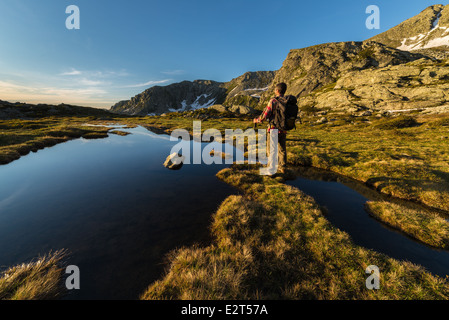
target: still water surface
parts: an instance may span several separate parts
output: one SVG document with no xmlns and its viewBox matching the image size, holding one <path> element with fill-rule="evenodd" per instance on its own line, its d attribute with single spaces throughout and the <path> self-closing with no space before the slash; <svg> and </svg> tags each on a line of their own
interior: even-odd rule
<svg viewBox="0 0 449 320">
<path fill-rule="evenodd" d="M 107 139 L 92 140 L 78 139 L 30 154 L 0 168 L 0 266 L 5 267 L 24 262 L 53 250 L 65 248 L 70 252 L 68 263 L 79 266 L 81 275 L 81 290 L 72 290 L 67 299 L 136 299 L 151 282 L 160 278 L 163 271 L 164 255 L 174 248 L 199 243 L 207 243 L 212 214 L 227 196 L 236 192 L 233 188 L 217 179 L 215 174 L 226 165 L 184 165 L 180 171 L 170 171 L 162 165 L 174 145 L 179 142 L 171 142 L 168 135 L 156 135 L 141 127 L 123 130 L 133 133 L 127 136 L 110 135 Z"/>
<path fill-rule="evenodd" d="M 24 262 L 54 250 L 65 248 L 71 253 L 67 263 L 77 265 L 81 272 L 81 289 L 71 292 L 67 299 L 137 299 L 149 284 L 162 277 L 164 254 L 175 248 L 196 243 L 205 244 L 209 242 L 209 228 L 212 214 L 227 196 L 238 192 L 216 178 L 215 174 L 227 165 L 184 165 L 180 171 L 171 171 L 161 166 L 171 149 L 177 142 L 170 141 L 169 136 L 154 134 L 141 127 L 123 130 L 133 133 L 127 136 L 110 135 L 108 139 L 92 140 L 78 139 L 30 154 L 0 168 L 0 266 L 5 267 Z M 431 248 L 387 227 L 369 216 L 363 207 L 366 201 L 380 199 L 378 194 L 353 183 L 343 182 L 336 176 L 306 169 L 297 180 L 287 182 L 315 198 L 319 204 L 327 209 L 327 217 L 332 224 L 349 234 L 356 244 L 387 254 L 394 258 L 420 264 L 432 272 L 443 277 L 449 274 L 449 252 Z M 183 142 L 193 147 L 194 142 Z"/>
</svg>

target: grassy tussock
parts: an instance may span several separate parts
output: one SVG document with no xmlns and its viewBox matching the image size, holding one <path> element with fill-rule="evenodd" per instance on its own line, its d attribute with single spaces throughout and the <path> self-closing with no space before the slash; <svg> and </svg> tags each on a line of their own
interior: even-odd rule
<svg viewBox="0 0 449 320">
<path fill-rule="evenodd" d="M 63 289 L 61 279 L 65 271 L 61 268 L 61 262 L 65 255 L 65 251 L 58 251 L 44 256 L 35 261 L 25 264 L 14 266 L 0 273 L 0 300 L 53 300 L 61 297 L 63 293 Z"/>
<path fill-rule="evenodd" d="M 441 116 L 443 117 L 439 117 L 434 120 L 428 122 L 427 125 L 430 127 L 436 128 L 441 127 L 449 127 L 449 116 Z"/>
<path fill-rule="evenodd" d="M 447 249 L 449 246 L 449 223 L 447 220 L 435 213 L 427 212 L 423 210 L 409 208 L 396 204 L 388 202 L 368 202 L 366 206 L 370 214 L 394 228 L 398 229 L 419 240 L 427 244 L 438 248 Z"/>
<path fill-rule="evenodd" d="M 147 300 L 158 299 L 209 300 L 245 299 L 246 293 L 244 284 L 245 278 L 250 270 L 249 266 L 252 261 L 251 253 L 244 249 L 231 248 L 225 249 L 213 245 L 205 248 L 194 247 L 192 248 L 184 248 L 173 252 L 169 255 L 170 263 L 170 271 L 164 279 L 156 282 L 141 296 L 141 299 Z"/>
<path fill-rule="evenodd" d="M 410 116 L 399 116 L 399 117 L 391 119 L 379 121 L 379 122 L 375 124 L 375 127 L 379 129 L 386 129 L 388 130 L 406 128 L 416 126 L 418 125 L 418 123 L 414 117 Z"/>
<path fill-rule="evenodd" d="M 400 262 L 378 253 L 354 245 L 348 235 L 334 227 L 328 222 L 314 200 L 297 189 L 280 183 L 276 180 L 234 168 L 221 171 L 217 177 L 243 191 L 245 195 L 228 197 L 222 204 L 214 216 L 212 230 L 215 240 L 213 244 L 205 248 L 184 248 L 172 253 L 169 258 L 170 263 L 164 278 L 152 284 L 141 298 L 146 299 L 445 299 L 449 298 L 449 288 L 447 282 L 426 272 L 422 267 L 405 262 Z M 381 289 L 372 291 L 365 288 L 365 269 L 370 265 L 378 265 L 381 275 Z"/>
</svg>

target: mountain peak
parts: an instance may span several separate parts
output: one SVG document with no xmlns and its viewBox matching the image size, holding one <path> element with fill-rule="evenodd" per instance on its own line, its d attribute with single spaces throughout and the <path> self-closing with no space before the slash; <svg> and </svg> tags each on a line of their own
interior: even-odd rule
<svg viewBox="0 0 449 320">
<path fill-rule="evenodd" d="M 449 50 L 449 5 L 438 4 L 430 6 L 417 15 L 407 20 L 385 32 L 375 36 L 369 39 L 403 51 L 410 51 L 442 47 Z"/>
</svg>

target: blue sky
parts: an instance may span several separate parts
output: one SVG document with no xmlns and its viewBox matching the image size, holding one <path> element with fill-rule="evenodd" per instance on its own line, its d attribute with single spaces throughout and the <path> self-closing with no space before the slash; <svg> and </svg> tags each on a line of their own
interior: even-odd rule
<svg viewBox="0 0 449 320">
<path fill-rule="evenodd" d="M 17 101 L 36 103 L 68 103 L 98 107 L 108 107 L 120 100 L 128 99 L 154 85 L 166 85 L 184 80 L 207 79 L 219 81 L 228 81 L 248 71 L 269 70 L 278 70 L 290 50 L 328 42 L 364 40 L 384 31 L 419 13 L 428 6 L 439 3 L 448 3 L 423 0 L 376 0 L 310 1 L 288 0 L 275 1 L 255 0 L 130 0 L 126 1 L 116 0 L 0 0 L 0 100 Z M 364 26 L 368 16 L 365 12 L 368 5 L 376 5 L 380 8 L 381 30 L 369 30 Z M 79 6 L 81 26 L 79 30 L 68 30 L 65 25 L 68 16 L 65 12 L 68 5 Z"/>
</svg>

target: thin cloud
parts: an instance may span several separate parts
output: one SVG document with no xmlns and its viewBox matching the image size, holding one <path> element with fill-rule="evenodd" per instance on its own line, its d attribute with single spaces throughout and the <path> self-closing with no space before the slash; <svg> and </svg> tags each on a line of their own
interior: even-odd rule
<svg viewBox="0 0 449 320">
<path fill-rule="evenodd" d="M 125 88 L 131 88 L 146 87 L 153 86 L 159 84 L 167 83 L 168 82 L 172 80 L 170 79 L 164 79 L 166 80 L 153 81 L 149 81 L 145 83 L 136 84 L 134 85 L 129 85 L 123 87 Z"/>
<path fill-rule="evenodd" d="M 59 75 L 66 76 L 70 76 L 81 75 L 82 73 L 81 71 L 74 69 L 72 69 L 72 70 L 68 72 L 64 72 Z"/>
<path fill-rule="evenodd" d="M 106 85 L 107 83 L 103 81 L 87 79 L 88 78 L 83 78 L 77 81 L 80 85 L 87 86 L 97 86 Z"/>
<path fill-rule="evenodd" d="M 0 81 L 0 90 L 1 94 L 0 99 L 5 100 L 31 100 L 43 103 L 49 101 L 53 102 L 58 101 L 73 101 L 80 100 L 84 101 L 102 99 L 102 97 L 108 93 L 106 90 L 95 87 L 71 88 L 48 87 L 33 87 L 26 85 L 20 85 L 5 81 Z"/>
<path fill-rule="evenodd" d="M 92 71 L 90 75 L 90 76 L 102 78 L 121 77 L 126 77 L 131 75 L 125 70 L 121 70 L 119 71 Z"/>
<path fill-rule="evenodd" d="M 185 73 L 187 71 L 183 70 L 170 70 L 168 71 L 164 71 L 160 72 L 163 74 L 170 75 L 180 75 Z"/>
<path fill-rule="evenodd" d="M 79 76 L 81 75 L 89 77 L 103 78 L 120 77 L 125 77 L 130 75 L 127 71 L 123 69 L 118 71 L 108 70 L 104 71 L 94 70 L 83 70 L 83 71 L 73 68 L 71 68 L 71 70 L 58 74 L 61 76 Z"/>
<path fill-rule="evenodd" d="M 44 88 L 40 89 L 42 95 L 49 95 L 63 97 L 72 96 L 76 97 L 77 96 L 82 96 L 103 95 L 107 93 L 108 92 L 104 90 L 99 88 L 94 87 L 78 88 L 60 88 L 46 87 L 48 88 Z"/>
</svg>

